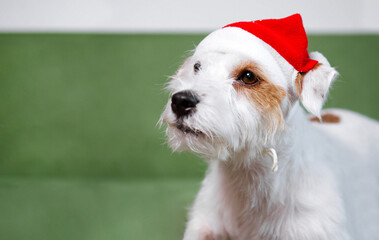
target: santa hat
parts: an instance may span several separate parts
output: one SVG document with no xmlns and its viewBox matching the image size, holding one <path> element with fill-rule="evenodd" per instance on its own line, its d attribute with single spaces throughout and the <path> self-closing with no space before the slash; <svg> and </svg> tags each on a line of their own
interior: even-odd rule
<svg viewBox="0 0 379 240">
<path fill-rule="evenodd" d="M 244 22 L 238 22 L 227 25 L 223 28 L 232 27 L 240 28 L 254 35 L 269 45 L 274 49 L 295 68 L 298 72 L 307 72 L 317 64 L 317 60 L 310 59 L 307 49 L 308 45 L 307 37 L 305 32 L 300 14 L 295 14 L 288 17 L 280 19 L 272 19 Z"/>
<path fill-rule="evenodd" d="M 300 14 L 295 14 L 288 17 L 280 19 L 270 19 L 245 22 L 238 22 L 227 25 L 211 34 L 201 42 L 196 51 L 206 50 L 237 50 L 245 52 L 252 46 L 258 44 L 252 44 L 252 42 L 255 37 L 261 40 L 273 49 L 291 65 L 295 69 L 299 72 L 307 72 L 313 68 L 317 63 L 318 61 L 310 59 L 307 49 L 308 45 L 307 37 L 305 32 Z"/>
</svg>

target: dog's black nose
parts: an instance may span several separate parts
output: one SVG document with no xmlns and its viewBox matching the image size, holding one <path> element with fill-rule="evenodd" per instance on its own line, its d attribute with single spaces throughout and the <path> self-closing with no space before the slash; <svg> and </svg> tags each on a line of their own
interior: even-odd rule
<svg viewBox="0 0 379 240">
<path fill-rule="evenodd" d="M 173 95 L 171 100 L 172 100 L 171 106 L 172 110 L 176 115 L 178 118 L 186 116 L 190 114 L 196 107 L 196 106 L 199 102 L 198 98 L 195 96 L 197 95 L 192 92 L 187 90 L 186 91 L 182 91 L 178 92 Z"/>
</svg>

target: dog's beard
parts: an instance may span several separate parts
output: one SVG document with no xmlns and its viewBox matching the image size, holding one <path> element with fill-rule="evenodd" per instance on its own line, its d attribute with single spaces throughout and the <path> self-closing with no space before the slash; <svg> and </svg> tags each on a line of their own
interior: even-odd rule
<svg viewBox="0 0 379 240">
<path fill-rule="evenodd" d="M 219 134 L 217 129 L 212 129 L 196 122 L 196 120 L 191 118 L 187 119 L 179 119 L 174 123 L 168 124 L 166 132 L 168 139 L 168 143 L 171 148 L 175 151 L 179 152 L 188 150 L 200 155 L 207 159 L 216 159 L 225 160 L 229 157 L 230 153 L 230 149 L 223 136 Z M 203 123 L 206 121 L 202 121 Z"/>
</svg>

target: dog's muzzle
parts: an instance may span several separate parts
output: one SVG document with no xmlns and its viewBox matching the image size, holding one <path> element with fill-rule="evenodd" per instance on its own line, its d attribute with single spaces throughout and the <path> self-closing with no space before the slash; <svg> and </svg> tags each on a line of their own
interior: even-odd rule
<svg viewBox="0 0 379 240">
<path fill-rule="evenodd" d="M 191 91 L 187 90 L 183 91 L 181 91 L 176 93 L 172 96 L 171 103 L 171 108 L 177 117 L 178 118 L 182 118 L 189 115 L 193 113 L 196 108 L 196 106 L 199 102 L 199 100 L 195 93 Z"/>
</svg>

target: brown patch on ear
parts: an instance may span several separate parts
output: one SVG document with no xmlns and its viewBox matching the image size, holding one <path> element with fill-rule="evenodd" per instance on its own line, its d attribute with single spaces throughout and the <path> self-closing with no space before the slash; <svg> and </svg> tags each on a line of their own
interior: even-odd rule
<svg viewBox="0 0 379 240">
<path fill-rule="evenodd" d="M 238 93 L 243 95 L 252 100 L 256 104 L 258 109 L 262 114 L 266 118 L 269 120 L 270 124 L 269 128 L 274 131 L 279 126 L 284 128 L 284 121 L 283 114 L 280 107 L 281 100 L 286 96 L 286 91 L 282 87 L 272 84 L 265 75 L 261 68 L 259 68 L 254 62 L 248 61 L 236 67 L 230 76 L 237 80 L 241 73 L 247 70 L 252 72 L 259 78 L 259 82 L 253 85 L 247 85 L 240 81 L 235 81 L 233 84 L 233 86 Z"/>
<path fill-rule="evenodd" d="M 336 123 L 340 122 L 340 117 L 336 115 L 330 113 L 326 113 L 326 114 L 321 115 L 322 123 Z M 320 122 L 320 121 L 317 117 L 313 117 L 309 119 L 311 120 L 309 121 L 314 122 Z"/>
<path fill-rule="evenodd" d="M 296 82 L 295 81 L 296 87 L 296 91 L 298 95 L 298 96 L 301 100 L 301 95 L 303 88 L 303 84 L 304 74 L 299 72 L 297 75 Z"/>
<path fill-rule="evenodd" d="M 297 75 L 295 83 L 296 87 L 296 91 L 298 95 L 298 96 L 301 100 L 301 95 L 303 88 L 303 84 L 304 76 L 308 73 L 299 72 Z M 313 71 L 320 67 L 322 64 L 318 62 L 311 70 L 312 71 Z"/>
<path fill-rule="evenodd" d="M 317 62 L 311 70 L 312 71 L 316 70 L 318 68 L 323 64 L 319 62 L 318 63 Z"/>
</svg>

